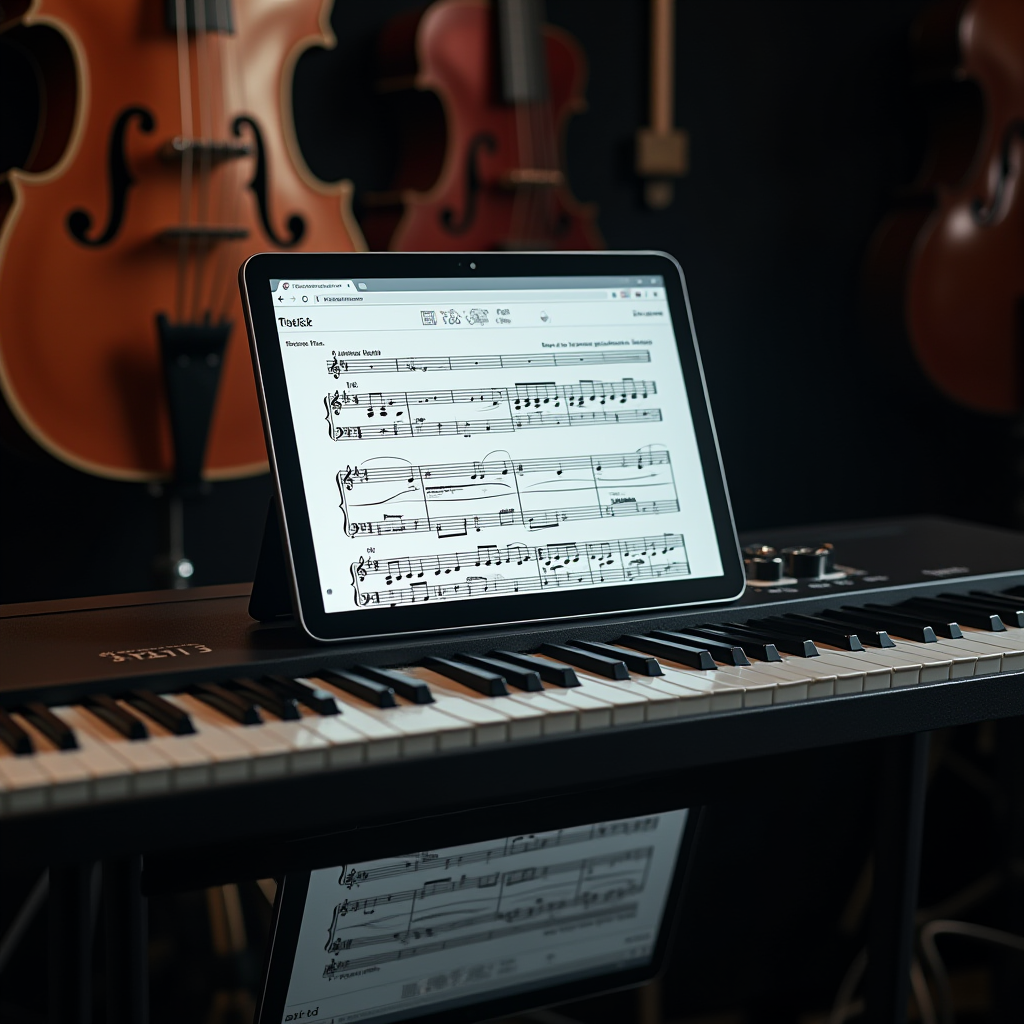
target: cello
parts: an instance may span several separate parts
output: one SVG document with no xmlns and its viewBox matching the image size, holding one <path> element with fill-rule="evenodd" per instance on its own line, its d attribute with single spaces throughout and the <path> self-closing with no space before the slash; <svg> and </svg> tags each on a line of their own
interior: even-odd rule
<svg viewBox="0 0 1024 1024">
<path fill-rule="evenodd" d="M 405 150 L 391 191 L 367 197 L 361 222 L 371 247 L 396 251 L 587 249 L 603 247 L 592 207 L 576 202 L 567 186 L 561 149 L 567 118 L 585 109 L 586 60 L 578 44 L 566 33 L 544 22 L 541 0 L 438 0 L 424 11 L 401 15 L 387 26 L 379 40 L 380 90 L 396 97 Z"/>
<path fill-rule="evenodd" d="M 905 287 L 905 321 L 914 353 L 932 382 L 954 400 L 977 411 L 1006 415 L 1024 412 L 1024 4 L 1017 0 L 970 0 L 954 22 L 959 60 L 953 76 L 960 82 L 975 82 L 984 101 L 976 135 L 962 132 L 937 141 L 946 147 L 932 166 L 959 171 L 936 177 L 933 186 L 935 208 L 923 222 L 911 247 Z"/>
<path fill-rule="evenodd" d="M 328 0 L 20 0 L 0 11 L 0 30 L 30 54 L 39 72 L 45 112 L 30 160 L 0 179 L 0 390 L 21 427 L 43 449 L 80 470 L 107 478 L 185 484 L 257 474 L 268 465 L 249 356 L 240 329 L 235 271 L 245 256 L 259 250 L 350 251 L 364 247 L 352 215 L 350 183 L 327 184 L 313 177 L 299 150 L 292 119 L 291 93 L 295 64 L 304 49 L 333 45 Z"/>
</svg>

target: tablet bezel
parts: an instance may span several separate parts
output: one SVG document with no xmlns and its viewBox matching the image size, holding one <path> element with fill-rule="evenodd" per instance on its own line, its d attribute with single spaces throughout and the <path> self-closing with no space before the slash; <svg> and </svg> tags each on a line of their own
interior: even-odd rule
<svg viewBox="0 0 1024 1024">
<path fill-rule="evenodd" d="M 655 611 L 700 604 L 732 601 L 743 594 L 745 575 L 682 270 L 672 256 L 654 252 L 617 253 L 459 253 L 259 254 L 249 258 L 239 270 L 240 285 L 271 469 L 275 485 L 295 615 L 311 638 L 332 643 L 501 626 L 505 627 Z M 654 276 L 663 276 L 723 568 L 722 576 L 574 590 L 572 614 L 565 613 L 566 595 L 557 592 L 398 607 L 329 612 L 325 611 L 303 484 L 269 280 L 333 280 L 450 277 L 454 288 L 466 278 Z"/>
<path fill-rule="evenodd" d="M 283 1019 L 311 870 L 402 855 L 410 851 L 456 846 L 513 835 L 529 834 L 686 809 L 688 813 L 652 957 L 645 965 L 503 995 L 457 1007 L 449 1007 L 408 1018 L 416 1024 L 456 1024 L 481 1021 L 644 984 L 660 974 L 679 922 L 685 886 L 692 863 L 692 848 L 700 830 L 703 808 L 698 805 L 683 807 L 665 791 L 643 797 L 634 787 L 610 796 L 606 793 L 581 794 L 571 799 L 561 797 L 421 819 L 374 829 L 359 829 L 333 837 L 318 837 L 309 848 L 311 856 L 303 862 L 303 853 L 297 848 L 294 854 L 301 867 L 279 878 L 257 1009 L 253 1024 L 279 1024 Z M 335 851 L 343 847 L 345 856 L 331 855 L 332 844 Z"/>
</svg>

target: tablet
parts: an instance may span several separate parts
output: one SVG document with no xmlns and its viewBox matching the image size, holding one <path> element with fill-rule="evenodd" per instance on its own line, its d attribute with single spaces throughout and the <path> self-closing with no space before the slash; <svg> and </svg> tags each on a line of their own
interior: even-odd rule
<svg viewBox="0 0 1024 1024">
<path fill-rule="evenodd" d="M 674 259 L 659 253 L 547 254 L 259 254 L 242 265 L 240 282 L 297 617 L 313 638 L 336 641 L 626 613 L 734 599 L 743 592 L 744 575 L 682 274 Z"/>
<path fill-rule="evenodd" d="M 690 811 L 679 809 L 528 834 L 492 835 L 486 839 L 287 874 L 279 886 L 271 945 L 256 1024 L 314 1020 L 323 1024 L 474 1021 L 645 982 L 657 973 L 665 955 L 693 831 Z"/>
</svg>

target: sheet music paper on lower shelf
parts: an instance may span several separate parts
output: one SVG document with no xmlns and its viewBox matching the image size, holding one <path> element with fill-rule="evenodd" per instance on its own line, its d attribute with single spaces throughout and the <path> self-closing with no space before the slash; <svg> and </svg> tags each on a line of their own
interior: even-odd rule
<svg viewBox="0 0 1024 1024">
<path fill-rule="evenodd" d="M 681 810 L 530 835 L 521 835 L 311 872 L 286 1001 L 284 1020 L 316 1019 L 330 1024 L 366 1020 L 381 1024 L 517 991 L 524 991 L 650 963 L 661 927 L 688 811 Z"/>
<path fill-rule="evenodd" d="M 666 294 L 661 277 L 633 289 L 607 288 L 594 279 L 594 287 L 497 279 L 474 282 L 473 290 L 429 290 L 415 280 L 363 281 L 358 292 L 331 281 L 272 282 L 282 354 L 325 609 L 334 612 L 716 576 L 723 572 Z"/>
</svg>

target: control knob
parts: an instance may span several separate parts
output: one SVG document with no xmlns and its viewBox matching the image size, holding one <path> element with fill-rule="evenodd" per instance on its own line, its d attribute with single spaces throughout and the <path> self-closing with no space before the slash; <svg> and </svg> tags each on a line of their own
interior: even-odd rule
<svg viewBox="0 0 1024 1024">
<path fill-rule="evenodd" d="M 822 544 L 815 546 L 804 546 L 790 547 L 783 549 L 782 554 L 784 558 L 787 575 L 800 579 L 811 578 L 820 578 L 834 570 L 834 552 L 832 544 Z"/>
<path fill-rule="evenodd" d="M 762 582 L 775 582 L 782 579 L 784 567 L 783 559 L 779 557 L 775 548 L 765 543 L 745 546 L 743 550 L 745 568 L 747 579 Z"/>
</svg>

